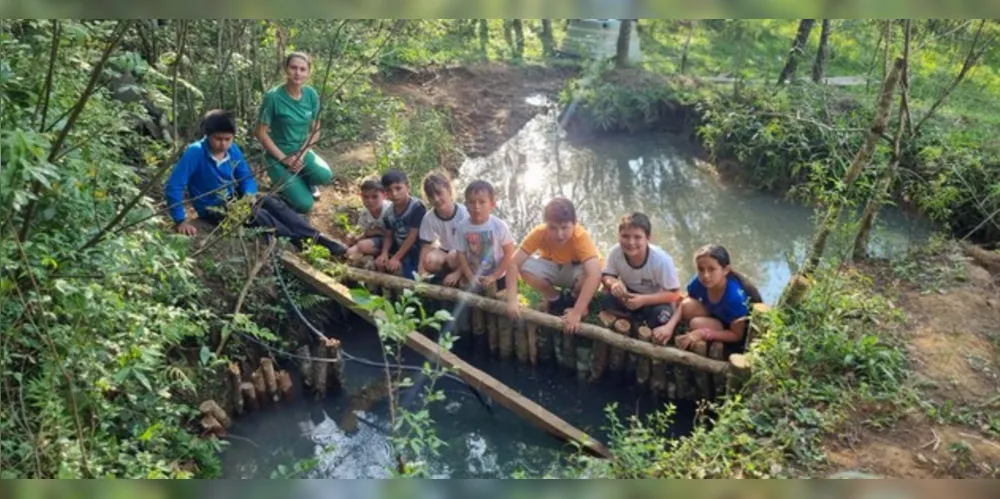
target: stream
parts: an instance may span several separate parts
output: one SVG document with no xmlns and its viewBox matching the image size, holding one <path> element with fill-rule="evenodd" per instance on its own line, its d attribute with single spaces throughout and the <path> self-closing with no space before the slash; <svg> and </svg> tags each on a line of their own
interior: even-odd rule
<svg viewBox="0 0 1000 499">
<path fill-rule="evenodd" d="M 465 184 L 478 178 L 490 181 L 497 191 L 497 215 L 508 222 L 516 241 L 541 221 L 542 206 L 554 195 L 566 196 L 576 204 L 578 216 L 605 255 L 616 242 L 618 218 L 632 210 L 644 211 L 653 222 L 652 240 L 672 255 L 684 286 L 694 274 L 693 252 L 706 243 L 718 243 L 729 249 L 735 267 L 758 285 L 766 302 L 773 303 L 805 254 L 813 233 L 813 208 L 767 195 L 729 187 L 713 177 L 711 168 L 697 160 L 691 146 L 669 135 L 617 136 L 577 142 L 564 136 L 552 111 L 535 116 L 519 133 L 489 156 L 465 161 L 456 190 L 461 194 Z M 395 465 L 390 446 L 388 405 L 383 397 L 364 405 L 349 396 L 385 377 L 381 369 L 348 362 L 343 394 L 318 402 L 300 400 L 245 416 L 233 423 L 231 444 L 222 454 L 225 478 L 267 478 L 278 469 L 309 458 L 317 461 L 303 476 L 318 478 L 388 478 Z M 438 382 L 448 399 L 431 407 L 434 429 L 446 446 L 427 466 L 432 476 L 497 478 L 515 475 L 539 476 L 565 458 L 567 446 L 497 404 L 484 405 L 463 384 L 447 379 Z M 465 345 L 456 345 L 456 353 L 600 441 L 607 441 L 605 406 L 616 402 L 618 417 L 647 413 L 662 403 L 636 390 L 635 383 L 607 376 L 595 385 L 578 382 L 574 373 L 547 366 L 532 367 L 478 357 Z M 888 208 L 880 215 L 870 243 L 876 256 L 893 256 L 929 237 L 930 229 L 925 222 Z M 322 328 L 342 340 L 345 350 L 356 356 L 378 361 L 381 356 L 376 330 L 353 317 Z M 680 403 L 670 432 L 677 437 L 692 431 L 695 410 L 692 403 Z M 413 388 L 402 394 L 403 404 L 419 407 L 419 391 Z M 829 253 L 847 250 L 850 242 L 833 237 Z M 404 363 L 420 365 L 424 359 L 407 350 Z M 547 102 L 539 96 L 529 103 L 542 106 Z"/>
</svg>

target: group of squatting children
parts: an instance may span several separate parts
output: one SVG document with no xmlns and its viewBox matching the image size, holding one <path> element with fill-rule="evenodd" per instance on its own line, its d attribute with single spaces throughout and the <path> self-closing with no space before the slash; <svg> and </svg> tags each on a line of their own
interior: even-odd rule
<svg viewBox="0 0 1000 499">
<path fill-rule="evenodd" d="M 675 347 L 690 350 L 700 342 L 718 341 L 727 344 L 733 350 L 741 350 L 752 304 L 762 302 L 758 289 L 732 267 L 727 249 L 713 244 L 702 247 L 694 255 L 697 273 L 686 286 L 686 297 L 682 295 L 677 271 L 670 254 L 650 242 L 652 229 L 649 217 L 639 211 L 623 216 L 618 224 L 618 240 L 604 260 L 587 230 L 578 223 L 573 202 L 563 197 L 552 198 L 544 208 L 543 223 L 535 226 L 517 246 L 506 223 L 493 214 L 496 204 L 494 187 L 488 182 L 476 179 L 465 188 L 464 203 L 456 202 L 451 180 L 446 173 L 433 172 L 423 179 L 423 192 L 432 209 L 428 211 L 423 202 L 411 194 L 409 178 L 401 171 L 388 171 L 379 179 L 366 179 L 360 186 L 363 208 L 358 221 L 362 234 L 349 238 L 348 260 L 357 262 L 366 256 L 372 257 L 377 270 L 413 279 L 414 274 L 438 277 L 445 286 L 475 288 L 496 284 L 496 290 L 504 290 L 509 282 L 515 290 L 519 278 L 548 300 L 548 312 L 562 317 L 564 333 L 575 334 L 599 287 L 605 290 L 600 309 L 615 316 L 645 323 L 652 329 L 654 341 L 664 345 L 670 341 L 678 325 L 687 324 L 687 333 L 675 338 Z M 506 293 L 508 315 L 513 319 L 521 317 L 517 292 Z"/>
</svg>

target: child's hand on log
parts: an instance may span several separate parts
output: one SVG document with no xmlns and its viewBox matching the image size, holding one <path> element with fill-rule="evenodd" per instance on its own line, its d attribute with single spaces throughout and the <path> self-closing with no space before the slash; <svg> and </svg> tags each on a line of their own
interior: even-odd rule
<svg viewBox="0 0 1000 499">
<path fill-rule="evenodd" d="M 669 342 L 672 337 L 674 332 L 672 327 L 665 325 L 653 329 L 652 333 L 655 341 L 661 345 L 665 345 Z"/>
<path fill-rule="evenodd" d="M 454 287 L 458 284 L 462 277 L 461 271 L 457 270 L 446 275 L 443 280 L 443 285 L 450 287 Z"/>
<path fill-rule="evenodd" d="M 509 318 L 513 320 L 520 320 L 520 308 L 519 304 L 515 301 L 508 301 L 507 303 L 506 312 Z"/>
<path fill-rule="evenodd" d="M 567 311 L 563 317 L 564 333 L 574 335 L 578 330 L 581 322 L 582 314 L 574 308 Z"/>
</svg>

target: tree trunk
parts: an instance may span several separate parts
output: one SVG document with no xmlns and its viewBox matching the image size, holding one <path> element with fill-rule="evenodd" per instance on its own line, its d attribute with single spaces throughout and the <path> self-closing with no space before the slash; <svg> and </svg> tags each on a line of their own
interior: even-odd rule
<svg viewBox="0 0 1000 499">
<path fill-rule="evenodd" d="M 503 34 L 505 42 L 511 51 L 513 57 L 515 50 L 515 46 L 513 36 L 513 24 L 511 20 L 503 20 Z"/>
<path fill-rule="evenodd" d="M 488 55 L 489 32 L 488 19 L 478 19 L 478 35 L 480 47 L 480 53 L 482 58 L 486 59 Z"/>
<path fill-rule="evenodd" d="M 852 258 L 856 261 L 866 259 L 869 239 L 877 214 L 883 203 L 895 177 L 900 158 L 901 141 L 908 122 L 908 111 L 906 99 L 906 81 L 905 77 L 908 71 L 908 63 L 910 52 L 911 30 L 912 25 L 911 20 L 906 20 L 904 31 L 904 49 L 901 82 L 900 108 L 898 115 L 898 126 L 893 143 L 893 152 L 888 164 L 883 170 L 866 205 L 861 218 L 859 230 L 853 244 Z"/>
<path fill-rule="evenodd" d="M 779 86 L 794 78 L 798 65 L 799 59 L 803 53 L 806 42 L 815 23 L 815 19 L 802 19 L 799 24 L 798 31 L 788 55 L 784 66 L 777 82 Z"/>
<path fill-rule="evenodd" d="M 899 80 L 903 64 L 903 58 L 897 58 L 883 83 L 877 103 L 876 116 L 873 124 L 866 137 L 865 142 L 854 158 L 842 181 L 846 193 L 848 191 L 865 166 L 870 161 L 878 140 L 883 136 L 891 109 L 893 92 Z M 835 226 L 840 215 L 843 202 L 836 198 L 830 204 L 819 226 L 818 232 L 806 262 L 800 274 L 806 276 L 811 274 L 818 265 L 826 246 L 827 239 Z M 784 303 L 786 296 L 784 292 L 779 303 Z"/>
<path fill-rule="evenodd" d="M 626 68 L 629 64 L 629 48 L 632 30 L 632 20 L 628 19 L 621 19 L 619 34 L 617 41 L 616 54 L 616 68 Z"/>
<path fill-rule="evenodd" d="M 522 60 L 524 53 L 524 38 L 523 23 L 521 19 L 513 19 L 512 24 L 515 39 L 514 54 L 514 59 L 518 61 Z"/>
<path fill-rule="evenodd" d="M 541 42 L 543 46 L 543 52 L 546 57 L 554 56 L 555 48 L 551 19 L 543 19 L 542 23 Z"/>
<path fill-rule="evenodd" d="M 816 57 L 812 70 L 812 79 L 814 83 L 821 83 L 824 78 L 829 55 L 828 41 L 830 32 L 830 19 L 823 19 L 821 23 L 821 34 Z"/>
<path fill-rule="evenodd" d="M 682 54 L 681 62 L 680 63 L 679 74 L 684 74 L 687 66 L 688 58 L 689 48 L 692 38 L 696 20 L 692 19 L 688 21 L 688 32 L 683 49 Z"/>
</svg>

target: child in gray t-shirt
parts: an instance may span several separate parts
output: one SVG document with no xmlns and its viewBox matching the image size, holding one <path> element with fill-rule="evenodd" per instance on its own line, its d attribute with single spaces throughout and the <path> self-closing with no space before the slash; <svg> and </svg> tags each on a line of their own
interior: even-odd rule
<svg viewBox="0 0 1000 499">
<path fill-rule="evenodd" d="M 362 183 L 360 191 L 363 206 L 357 224 L 362 232 L 357 236 L 349 236 L 347 241 L 350 246 L 346 255 L 350 261 L 356 262 L 365 256 L 376 256 L 380 253 L 383 242 L 383 229 L 386 217 L 392 208 L 392 203 L 385 198 L 385 190 L 380 181 L 373 179 L 368 179 Z"/>
<path fill-rule="evenodd" d="M 506 288 L 505 276 L 507 267 L 514 253 L 514 241 L 506 223 L 491 213 L 496 207 L 493 187 L 489 182 L 478 180 L 469 184 L 465 191 L 466 207 L 469 213 L 469 218 L 459 225 L 456 234 L 456 245 L 462 274 L 466 282 L 474 285 L 487 286 L 495 282 L 499 291 Z"/>
</svg>

